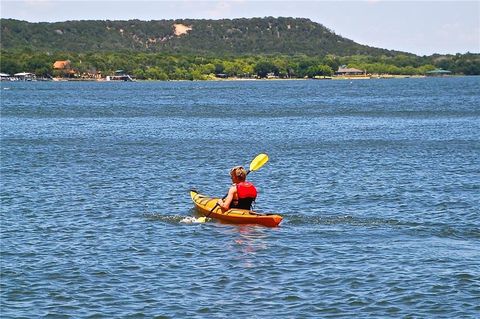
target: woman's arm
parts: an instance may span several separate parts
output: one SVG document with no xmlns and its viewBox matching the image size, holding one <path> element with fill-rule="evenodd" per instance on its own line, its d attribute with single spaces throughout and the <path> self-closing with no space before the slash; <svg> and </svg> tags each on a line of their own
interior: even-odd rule
<svg viewBox="0 0 480 319">
<path fill-rule="evenodd" d="M 236 191 L 236 186 L 234 185 L 232 185 L 229 190 L 227 196 L 224 200 L 220 199 L 218 201 L 218 205 L 221 207 L 222 211 L 225 211 L 229 209 L 230 207 L 230 205 L 234 197 L 234 195 Z"/>
</svg>

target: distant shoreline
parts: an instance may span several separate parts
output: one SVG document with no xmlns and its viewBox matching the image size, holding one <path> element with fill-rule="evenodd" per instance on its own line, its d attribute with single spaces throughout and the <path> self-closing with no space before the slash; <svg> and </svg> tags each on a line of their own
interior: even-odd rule
<svg viewBox="0 0 480 319">
<path fill-rule="evenodd" d="M 418 75 L 373 75 L 364 77 L 356 76 L 336 76 L 330 77 L 308 78 L 237 78 L 233 77 L 229 78 L 220 78 L 200 80 L 197 79 L 193 80 L 159 80 L 139 79 L 135 79 L 134 82 L 241 82 L 264 81 L 328 81 L 361 80 L 390 79 L 405 79 L 414 78 L 418 79 L 423 78 L 458 77 L 469 76 L 467 75 L 432 76 Z M 108 81 L 104 79 L 97 80 L 93 79 L 62 79 L 53 81 L 67 81 L 103 82 L 127 82 L 129 81 L 112 80 Z"/>
<path fill-rule="evenodd" d="M 474 77 L 477 75 L 455 75 L 437 76 L 415 75 L 372 75 L 370 76 L 340 76 L 311 78 L 233 78 L 220 78 L 201 80 L 196 79 L 194 80 L 163 80 L 141 79 L 135 79 L 132 81 L 112 80 L 100 79 L 86 79 L 74 78 L 70 79 L 64 78 L 39 78 L 31 80 L 23 80 L 19 79 L 9 80 L 2 79 L 1 83 L 26 82 L 87 82 L 110 83 L 137 82 L 242 82 L 265 81 L 342 81 L 373 80 L 405 79 L 443 78 Z"/>
</svg>

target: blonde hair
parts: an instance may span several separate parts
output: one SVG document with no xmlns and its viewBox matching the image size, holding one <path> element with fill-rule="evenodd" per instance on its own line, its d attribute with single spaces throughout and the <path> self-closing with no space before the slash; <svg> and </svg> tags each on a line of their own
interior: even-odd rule
<svg viewBox="0 0 480 319">
<path fill-rule="evenodd" d="M 247 171 L 241 166 L 235 166 L 230 170 L 230 174 L 232 178 L 235 178 L 241 181 L 245 181 L 247 173 Z"/>
</svg>

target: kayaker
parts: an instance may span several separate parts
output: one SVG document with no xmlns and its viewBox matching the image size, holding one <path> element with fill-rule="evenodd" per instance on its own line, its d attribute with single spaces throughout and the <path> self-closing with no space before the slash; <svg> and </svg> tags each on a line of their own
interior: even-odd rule
<svg viewBox="0 0 480 319">
<path fill-rule="evenodd" d="M 257 195 L 257 191 L 255 187 L 252 183 L 246 181 L 247 171 L 241 166 L 237 166 L 230 169 L 230 174 L 233 184 L 229 189 L 227 196 L 223 200 L 221 199 L 218 200 L 218 204 L 224 212 L 225 211 L 231 208 L 247 209 L 250 210 L 252 209 L 252 205 L 255 200 Z"/>
</svg>

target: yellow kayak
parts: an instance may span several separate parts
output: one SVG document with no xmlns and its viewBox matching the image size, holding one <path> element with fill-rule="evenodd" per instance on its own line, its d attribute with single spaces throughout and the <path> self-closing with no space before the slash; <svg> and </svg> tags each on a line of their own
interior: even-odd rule
<svg viewBox="0 0 480 319">
<path fill-rule="evenodd" d="M 202 215 L 214 218 L 231 223 L 242 224 L 258 224 L 270 227 L 278 226 L 283 219 L 283 216 L 272 214 L 263 214 L 248 210 L 240 209 L 230 209 L 224 212 L 221 209 L 217 204 L 218 198 L 214 198 L 199 194 L 197 191 L 191 189 L 190 194 L 196 208 Z"/>
</svg>

